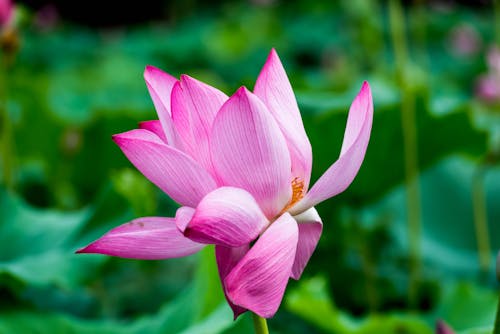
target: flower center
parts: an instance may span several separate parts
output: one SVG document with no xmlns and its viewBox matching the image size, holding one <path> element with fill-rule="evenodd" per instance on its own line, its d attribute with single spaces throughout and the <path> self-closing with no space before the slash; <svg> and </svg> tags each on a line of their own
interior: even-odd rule
<svg viewBox="0 0 500 334">
<path fill-rule="evenodd" d="M 290 201 L 285 207 L 280 214 L 280 215 L 285 212 L 289 209 L 296 203 L 304 197 L 304 182 L 300 177 L 296 177 L 292 180 L 291 184 L 292 188 L 292 197 Z"/>
</svg>

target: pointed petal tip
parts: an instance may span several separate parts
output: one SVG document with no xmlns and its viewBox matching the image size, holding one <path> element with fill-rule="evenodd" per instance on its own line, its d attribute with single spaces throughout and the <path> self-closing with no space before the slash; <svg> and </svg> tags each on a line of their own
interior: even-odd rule
<svg viewBox="0 0 500 334">
<path fill-rule="evenodd" d="M 242 86 L 239 88 L 238 89 L 234 95 L 237 96 L 248 96 L 249 92 L 250 93 L 248 89 L 244 86 Z"/>
<path fill-rule="evenodd" d="M 75 251 L 75 254 L 88 254 L 97 253 L 94 248 L 93 246 L 95 242 L 93 242 L 88 245 L 80 248 Z"/>
<path fill-rule="evenodd" d="M 368 82 L 368 81 L 364 80 L 366 81 L 363 81 L 362 88 L 361 86 L 360 93 L 370 94 L 369 95 L 369 96 L 373 95 L 371 93 L 371 88 Z"/>
<path fill-rule="evenodd" d="M 147 84 L 149 84 L 148 82 L 151 76 L 155 72 L 161 71 L 160 69 L 154 66 L 150 65 L 146 65 L 143 74 L 143 76 Z"/>
<path fill-rule="evenodd" d="M 184 82 L 182 81 L 187 82 L 195 80 L 197 80 L 186 74 L 181 74 L 180 77 L 180 81 L 182 82 Z"/>
<path fill-rule="evenodd" d="M 112 141 L 113 140 L 118 146 L 120 141 L 121 141 L 121 137 L 120 135 L 122 134 L 113 134 L 111 137 Z"/>
<path fill-rule="evenodd" d="M 124 142 L 125 141 L 130 138 L 127 138 L 126 131 L 125 133 L 113 134 L 111 137 L 112 139 L 115 143 L 116 144 L 121 147 Z"/>
<path fill-rule="evenodd" d="M 273 48 L 275 47 L 271 48 L 268 58 L 269 60 L 272 56 L 273 57 L 279 58 L 278 54 L 275 48 Z"/>
</svg>

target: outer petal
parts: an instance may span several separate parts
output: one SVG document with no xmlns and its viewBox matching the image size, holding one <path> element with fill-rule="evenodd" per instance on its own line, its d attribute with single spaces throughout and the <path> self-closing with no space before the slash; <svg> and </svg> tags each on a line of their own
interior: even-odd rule
<svg viewBox="0 0 500 334">
<path fill-rule="evenodd" d="M 254 95 L 242 87 L 226 102 L 219 112 L 214 122 L 212 131 L 211 144 L 212 161 L 219 177 L 225 185 L 243 188 L 252 194 L 268 218 L 273 217 L 281 211 L 291 198 L 291 167 L 290 156 L 283 136 L 278 126 L 263 103 Z"/>
<path fill-rule="evenodd" d="M 144 121 L 139 123 L 139 128 L 142 129 L 147 130 L 154 133 L 155 134 L 167 144 L 168 144 L 168 141 L 163 130 L 161 123 L 159 120 L 152 120 L 148 121 Z"/>
<path fill-rule="evenodd" d="M 241 259 L 245 255 L 249 248 L 249 245 L 244 245 L 244 246 L 233 248 L 222 246 L 216 246 L 215 251 L 219 274 L 223 289 L 224 293 L 229 304 L 233 311 L 234 315 L 234 320 L 241 314 L 248 310 L 236 305 L 231 302 L 226 293 L 225 282 L 225 278 Z"/>
<path fill-rule="evenodd" d="M 176 146 L 176 136 L 173 127 L 170 108 L 171 102 L 171 92 L 174 85 L 177 81 L 176 78 L 155 67 L 149 65 L 145 68 L 144 77 L 148 89 L 152 99 L 167 140 L 172 146 Z"/>
<path fill-rule="evenodd" d="M 222 245 L 229 247 L 238 247 L 248 244 L 256 239 L 269 222 L 250 193 L 240 188 L 226 187 L 221 187 L 206 195 L 200 202 L 191 220 L 184 231 L 184 235 L 194 241 L 202 243 Z"/>
<path fill-rule="evenodd" d="M 312 152 L 311 145 L 304 129 L 301 117 L 295 97 L 292 88 L 282 64 L 275 50 L 272 49 L 264 66 L 256 82 L 254 92 L 266 105 L 276 120 L 286 139 L 288 147 L 290 152 L 292 165 L 292 178 L 299 177 L 304 181 L 304 189 L 307 190 L 309 185 L 312 163 Z"/>
<path fill-rule="evenodd" d="M 153 217 L 139 218 L 113 229 L 97 240 L 85 247 L 77 251 L 77 253 L 96 253 L 126 258 L 142 259 L 151 260 L 181 257 L 195 253 L 205 246 L 195 242 L 185 237 L 177 228 L 173 218 Z"/>
<path fill-rule="evenodd" d="M 299 237 L 298 238 L 298 243 L 291 275 L 292 278 L 298 280 L 301 276 L 305 268 L 317 245 L 322 232 L 323 224 L 315 208 L 312 208 L 294 217 L 298 224 Z"/>
<path fill-rule="evenodd" d="M 190 77 L 186 75 L 182 75 L 179 83 L 176 84 L 172 90 L 172 119 L 178 138 L 183 142 L 183 150 L 190 155 L 209 171 L 213 170 L 209 149 L 209 139 L 213 122 L 217 113 L 224 103 L 228 98 L 225 94 L 214 88 Z"/>
<path fill-rule="evenodd" d="M 282 300 L 287 283 L 291 273 L 291 269 L 294 261 L 298 238 L 298 230 L 296 222 L 288 213 L 284 213 L 281 217 L 276 220 L 257 241 L 244 257 L 238 263 L 225 279 L 226 293 L 232 303 L 250 310 L 262 317 L 269 318 L 275 314 Z"/>
<path fill-rule="evenodd" d="M 373 116 L 373 104 L 371 91 L 368 83 L 364 82 L 360 92 L 351 105 L 340 156 L 338 160 L 325 172 L 301 201 L 291 208 L 292 214 L 298 214 L 319 203 L 342 192 L 350 185 L 357 173 L 363 161 L 369 140 L 371 131 Z"/>
<path fill-rule="evenodd" d="M 198 203 L 207 193 L 216 188 L 216 184 L 211 175 L 190 157 L 174 148 L 165 144 L 154 134 L 146 130 L 138 129 L 113 136 L 114 140 L 128 158 L 136 167 L 140 171 L 151 181 L 176 201 L 184 205 L 192 207 L 196 207 Z"/>
</svg>

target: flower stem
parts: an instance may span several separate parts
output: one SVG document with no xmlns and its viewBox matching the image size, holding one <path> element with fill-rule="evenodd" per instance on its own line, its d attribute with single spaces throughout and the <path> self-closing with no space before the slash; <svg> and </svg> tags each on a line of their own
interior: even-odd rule
<svg viewBox="0 0 500 334">
<path fill-rule="evenodd" d="M 265 318 L 261 317 L 254 313 L 252 313 L 254 326 L 255 332 L 257 334 L 269 334 L 267 323 Z"/>
<path fill-rule="evenodd" d="M 397 83 L 401 89 L 401 116 L 403 137 L 404 155 L 407 208 L 409 251 L 409 266 L 410 270 L 409 277 L 408 298 L 410 307 L 415 307 L 417 303 L 418 293 L 418 281 L 420 273 L 421 261 L 420 250 L 421 232 L 420 212 L 421 208 L 420 199 L 420 190 L 418 180 L 419 173 L 417 149 L 417 136 L 414 93 L 408 82 L 406 68 L 409 64 L 408 53 L 405 34 L 405 19 L 400 0 L 389 0 L 389 11 L 391 34 L 396 66 Z"/>
</svg>

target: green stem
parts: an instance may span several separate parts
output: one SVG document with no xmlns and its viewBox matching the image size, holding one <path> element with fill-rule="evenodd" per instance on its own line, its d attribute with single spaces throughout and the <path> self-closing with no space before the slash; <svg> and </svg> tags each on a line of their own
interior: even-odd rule
<svg viewBox="0 0 500 334">
<path fill-rule="evenodd" d="M 418 279 L 420 275 L 421 259 L 420 253 L 421 235 L 421 220 L 420 213 L 421 209 L 420 198 L 420 190 L 418 182 L 419 172 L 417 150 L 417 136 L 415 106 L 415 97 L 406 77 L 406 67 L 409 61 L 405 35 L 405 20 L 402 8 L 399 0 L 390 0 L 389 5 L 390 27 L 396 65 L 396 72 L 398 84 L 402 89 L 401 116 L 403 137 L 404 153 L 405 175 L 407 207 L 408 231 L 410 265 L 408 296 L 410 306 L 415 307 L 417 300 Z"/>
<path fill-rule="evenodd" d="M 484 179 L 485 173 L 484 166 L 480 165 L 475 173 L 473 177 L 473 184 L 472 195 L 473 205 L 474 221 L 477 243 L 480 268 L 481 272 L 486 273 L 488 272 L 490 265 L 490 240 L 487 221 L 487 212 L 484 188 Z"/>
<path fill-rule="evenodd" d="M 267 323 L 265 318 L 261 317 L 254 313 L 252 313 L 254 326 L 255 332 L 257 334 L 269 334 Z"/>
</svg>

